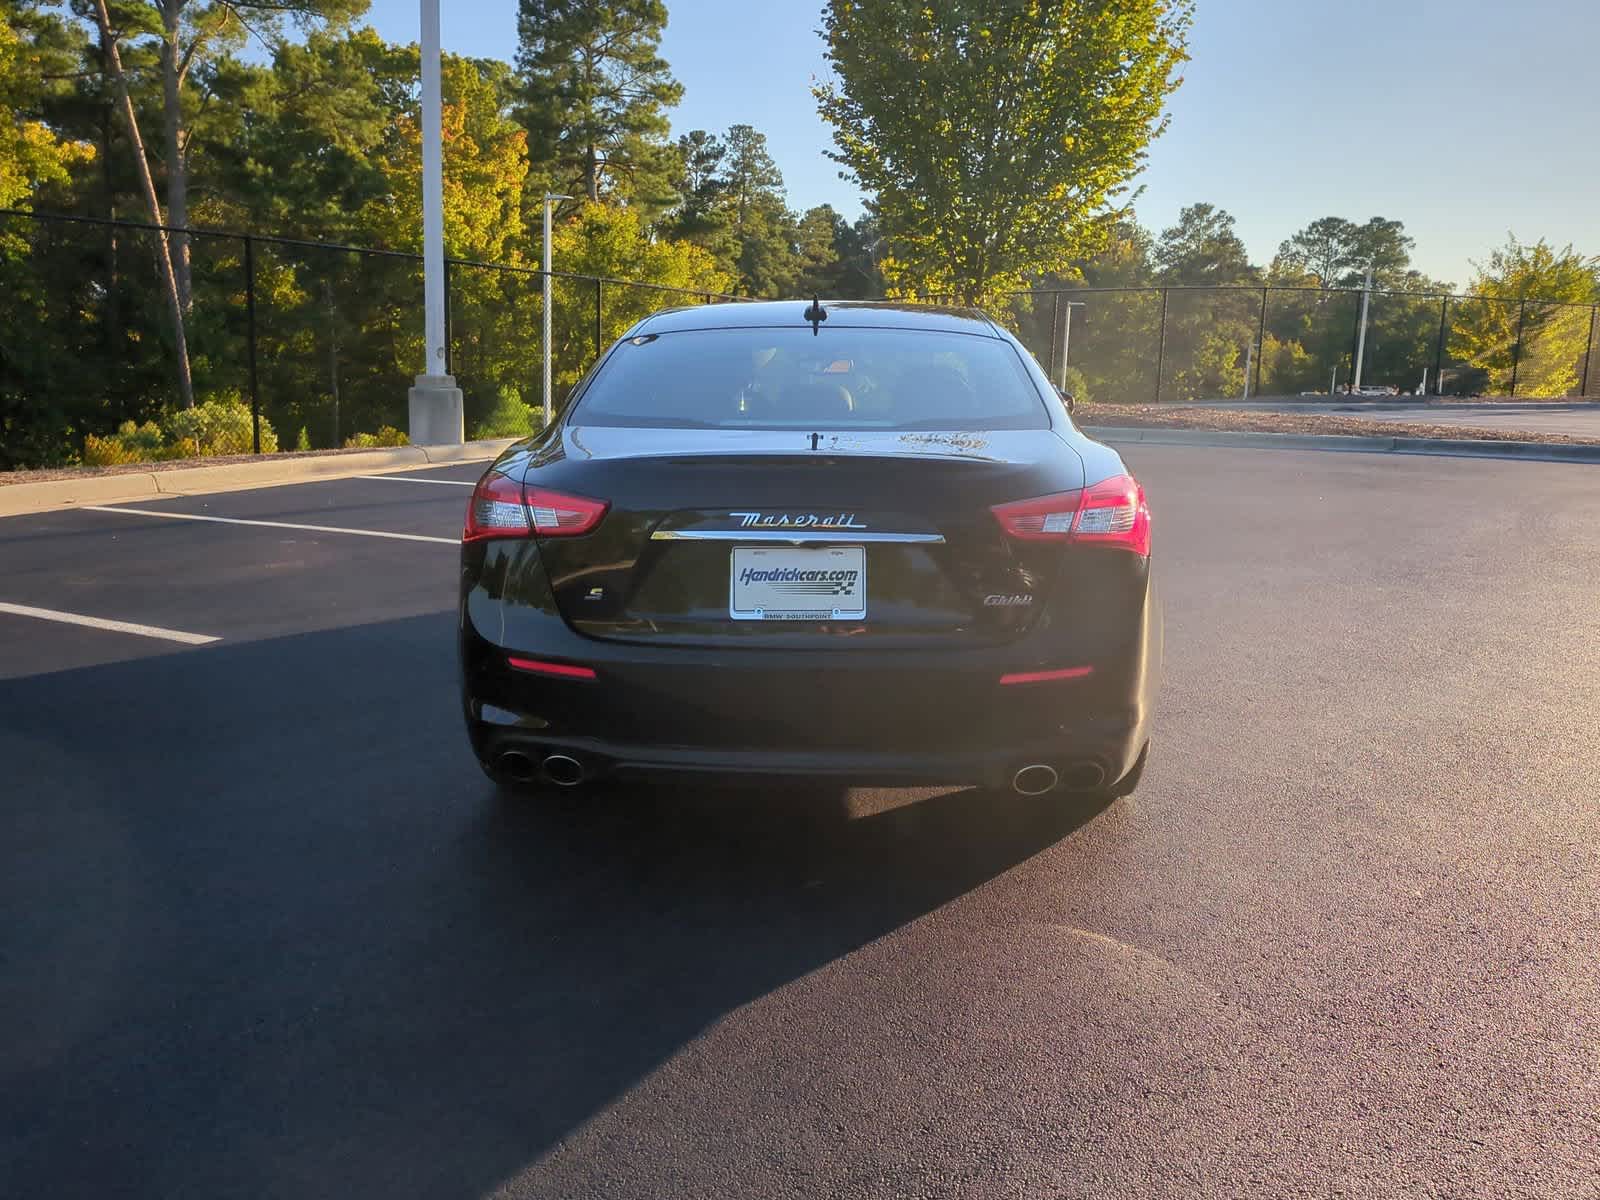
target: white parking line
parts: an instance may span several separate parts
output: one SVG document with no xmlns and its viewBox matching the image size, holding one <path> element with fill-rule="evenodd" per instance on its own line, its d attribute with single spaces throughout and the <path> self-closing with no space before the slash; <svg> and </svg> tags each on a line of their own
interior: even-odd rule
<svg viewBox="0 0 1600 1200">
<path fill-rule="evenodd" d="M 329 533 L 452 545 L 458 545 L 460 539 L 403 533 L 270 521 L 231 518 L 110 506 L 84 506 L 82 510 L 149 517 L 312 532 Z"/>
<path fill-rule="evenodd" d="M 402 475 L 363 475 L 353 477 L 364 480 L 387 481 L 397 481 L 467 487 L 472 487 L 476 486 L 474 481 L 465 481 L 446 479 L 434 479 Z"/>
<path fill-rule="evenodd" d="M 221 641 L 217 637 L 190 633 L 133 623 L 98 618 L 84 615 L 0 602 L 0 614 L 8 614 L 141 636 L 192 645 L 203 645 Z"/>
</svg>

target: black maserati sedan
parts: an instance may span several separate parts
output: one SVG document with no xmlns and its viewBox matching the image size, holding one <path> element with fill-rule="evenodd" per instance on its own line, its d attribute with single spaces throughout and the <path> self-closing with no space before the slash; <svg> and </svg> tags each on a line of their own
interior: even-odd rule
<svg viewBox="0 0 1600 1200">
<path fill-rule="evenodd" d="M 1126 795 L 1143 772 L 1162 650 L 1160 607 L 1151 566 L 1151 518 L 1143 490 L 1115 451 L 1074 428 L 1070 405 L 1015 337 L 977 310 L 891 304 L 796 301 L 668 309 L 643 319 L 603 355 L 547 430 L 504 451 L 478 482 L 469 502 L 461 552 L 459 647 L 465 713 L 471 744 L 487 775 L 510 790 L 576 789 L 599 780 L 689 774 L 830 781 L 838 785 L 981 785 L 1031 794 Z"/>
</svg>

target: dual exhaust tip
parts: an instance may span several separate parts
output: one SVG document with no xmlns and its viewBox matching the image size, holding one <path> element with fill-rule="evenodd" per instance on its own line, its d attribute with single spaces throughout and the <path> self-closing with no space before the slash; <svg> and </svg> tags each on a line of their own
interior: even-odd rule
<svg viewBox="0 0 1600 1200">
<path fill-rule="evenodd" d="M 1033 764 L 1022 767 L 1013 775 L 1012 786 L 1017 795 L 1040 796 L 1061 787 L 1069 791 L 1091 791 L 1103 785 L 1105 773 L 1097 763 L 1087 762 L 1073 765 L 1060 772 L 1050 764 Z"/>
<path fill-rule="evenodd" d="M 544 782 L 560 788 L 573 788 L 583 783 L 586 773 L 582 763 L 568 755 L 550 754 L 537 761 L 528 754 L 518 750 L 506 750 L 495 759 L 499 770 L 508 777 L 520 783 Z"/>
<path fill-rule="evenodd" d="M 506 776 L 519 782 L 530 783 L 541 781 L 560 788 L 573 788 L 582 784 L 587 776 L 583 764 L 569 755 L 551 754 L 536 762 L 534 758 L 518 749 L 501 752 L 496 760 L 497 766 Z M 1031 764 L 1016 770 L 1012 780 L 1013 789 L 1018 795 L 1039 796 L 1063 786 L 1068 791 L 1090 791 L 1104 783 L 1104 770 L 1096 763 L 1080 763 L 1068 768 L 1064 775 L 1050 764 Z"/>
</svg>

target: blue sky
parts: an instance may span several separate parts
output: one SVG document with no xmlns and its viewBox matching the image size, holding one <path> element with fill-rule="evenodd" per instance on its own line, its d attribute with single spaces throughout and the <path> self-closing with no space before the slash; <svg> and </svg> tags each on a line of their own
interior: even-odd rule
<svg viewBox="0 0 1600 1200">
<path fill-rule="evenodd" d="M 1137 209 L 1142 222 L 1159 232 L 1186 203 L 1207 200 L 1233 212 L 1254 259 L 1266 261 L 1283 238 L 1320 215 L 1400 218 L 1417 242 L 1415 263 L 1429 274 L 1460 284 L 1508 231 L 1600 255 L 1600 103 L 1594 99 L 1595 46 L 1600 44 L 1600 0 L 1200 0 L 1185 83 L 1171 101 L 1172 127 L 1152 148 Z M 747 122 L 766 133 L 796 209 L 827 202 L 854 217 L 862 200 L 823 153 L 831 143 L 807 88 L 824 70 L 818 0 L 667 0 L 671 18 L 662 48 L 686 94 L 673 116 L 675 132 Z M 445 48 L 460 53 L 511 58 L 515 50 L 515 0 L 443 0 Z M 375 0 L 369 19 L 391 41 L 417 39 L 417 0 Z"/>
</svg>

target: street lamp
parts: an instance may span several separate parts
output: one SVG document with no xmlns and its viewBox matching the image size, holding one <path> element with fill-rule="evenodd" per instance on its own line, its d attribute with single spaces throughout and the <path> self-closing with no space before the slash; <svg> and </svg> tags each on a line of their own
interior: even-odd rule
<svg viewBox="0 0 1600 1200">
<path fill-rule="evenodd" d="M 421 0 L 421 113 L 425 351 L 424 368 L 409 393 L 409 433 L 411 442 L 418 445 L 461 444 L 464 439 L 463 395 L 447 371 L 442 193 L 440 21 L 440 0 Z"/>
<path fill-rule="evenodd" d="M 1370 300 L 1373 286 L 1373 278 L 1374 262 L 1369 260 L 1366 270 L 1361 299 L 1357 345 L 1354 360 L 1351 386 L 1353 395 L 1359 393 L 1362 386 L 1363 372 Z"/>
<path fill-rule="evenodd" d="M 542 295 L 543 302 L 542 337 L 542 402 L 541 427 L 549 425 L 552 413 L 552 249 L 552 211 L 555 203 L 573 199 L 570 195 L 545 194 L 543 206 Z"/>
<path fill-rule="evenodd" d="M 1066 385 L 1066 372 L 1070 350 L 1070 341 L 1072 321 L 1072 309 L 1076 307 L 1087 307 L 1086 302 L 1067 301 L 1066 308 L 1061 367 L 1060 387 L 1064 392 Z"/>
</svg>

